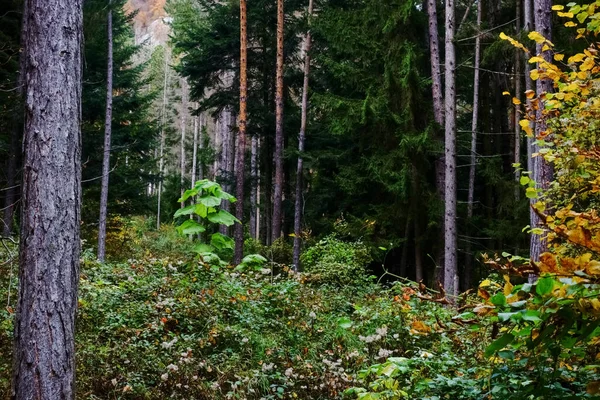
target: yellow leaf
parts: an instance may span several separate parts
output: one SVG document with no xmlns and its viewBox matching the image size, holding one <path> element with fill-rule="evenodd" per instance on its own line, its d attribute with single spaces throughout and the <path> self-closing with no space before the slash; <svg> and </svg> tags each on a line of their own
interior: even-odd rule
<svg viewBox="0 0 600 400">
<path fill-rule="evenodd" d="M 539 71 L 536 69 L 534 69 L 530 71 L 530 75 L 531 79 L 535 81 L 535 80 L 539 79 Z"/>
<path fill-rule="evenodd" d="M 595 63 L 593 58 L 588 57 L 581 65 L 580 68 L 581 71 L 586 71 L 590 70 L 594 67 Z"/>
<path fill-rule="evenodd" d="M 569 21 L 565 23 L 564 26 L 567 27 L 574 27 L 578 25 L 572 21 Z"/>
<path fill-rule="evenodd" d="M 586 267 L 586 273 L 588 273 L 590 275 L 600 275 L 600 262 L 596 261 L 590 261 Z"/>
<path fill-rule="evenodd" d="M 527 99 L 531 99 L 535 96 L 535 92 L 532 90 L 527 90 L 525 93 Z"/>
<path fill-rule="evenodd" d="M 506 91 L 502 92 L 502 96 L 503 95 L 507 96 L 510 95 L 510 92 Z"/>
<path fill-rule="evenodd" d="M 556 14 L 560 17 L 573 18 L 573 13 L 569 12 L 559 12 Z"/>
<path fill-rule="evenodd" d="M 564 54 L 558 54 L 558 53 L 554 55 L 554 60 L 557 61 L 562 61 L 564 58 Z"/>
<path fill-rule="evenodd" d="M 512 103 L 515 105 L 520 105 L 521 103 L 521 102 L 518 98 L 514 97 L 513 96 Z"/>
<path fill-rule="evenodd" d="M 564 6 L 562 5 L 554 5 L 553 7 L 552 5 L 552 10 L 555 11 L 559 11 L 564 9 Z"/>
<path fill-rule="evenodd" d="M 528 61 L 530 63 L 537 63 L 542 62 L 545 60 L 542 57 L 538 56 L 533 56 L 535 57 L 531 57 Z"/>
<path fill-rule="evenodd" d="M 585 54 L 581 53 L 576 54 L 576 55 L 569 57 L 568 62 L 569 64 L 582 61 L 585 57 Z"/>
<path fill-rule="evenodd" d="M 528 34 L 529 39 L 533 40 L 537 43 L 540 44 L 547 40 L 537 31 L 533 31 Z"/>
<path fill-rule="evenodd" d="M 588 76 L 588 72 L 586 71 L 581 71 L 577 73 L 577 78 L 582 80 L 586 80 Z M 578 91 L 580 89 L 578 85 L 577 87 Z"/>
<path fill-rule="evenodd" d="M 544 44 L 542 48 L 542 50 L 543 52 L 551 50 L 551 48 L 548 44 Z"/>
<path fill-rule="evenodd" d="M 500 39 L 504 40 L 508 40 L 510 38 L 503 32 L 502 31 L 499 35 Z"/>
<path fill-rule="evenodd" d="M 480 288 L 484 287 L 488 287 L 491 286 L 492 282 L 490 281 L 492 280 L 486 279 L 485 280 L 481 282 L 479 286 Z"/>
</svg>

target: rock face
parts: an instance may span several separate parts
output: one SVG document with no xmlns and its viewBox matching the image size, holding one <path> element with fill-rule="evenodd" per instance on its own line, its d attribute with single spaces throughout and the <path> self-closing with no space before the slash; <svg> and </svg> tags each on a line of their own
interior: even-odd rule
<svg viewBox="0 0 600 400">
<path fill-rule="evenodd" d="M 169 24 L 171 19 L 167 14 L 165 10 L 165 6 L 166 0 L 129 0 L 125 6 L 126 12 L 136 12 L 134 20 L 135 44 L 143 44 L 152 48 L 166 43 L 170 32 Z"/>
</svg>

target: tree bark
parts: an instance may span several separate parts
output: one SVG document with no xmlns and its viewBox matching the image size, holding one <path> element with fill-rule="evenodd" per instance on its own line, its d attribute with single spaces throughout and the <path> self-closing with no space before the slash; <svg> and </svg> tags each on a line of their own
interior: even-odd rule
<svg viewBox="0 0 600 400">
<path fill-rule="evenodd" d="M 283 119 L 283 86 L 284 54 L 284 0 L 277 0 L 277 51 L 276 74 L 276 121 L 275 144 L 275 181 L 273 199 L 272 232 L 272 243 L 281 236 L 282 218 L 283 184 L 284 178 L 284 166 L 283 162 L 284 144 Z"/>
<path fill-rule="evenodd" d="M 111 0 L 109 0 L 109 7 L 107 19 L 108 52 L 107 61 L 107 83 L 105 121 L 105 126 L 104 147 L 101 186 L 100 211 L 99 220 L 98 243 L 98 250 L 97 254 L 98 260 L 102 262 L 105 261 L 106 243 L 107 209 L 109 184 L 112 123 L 113 89 L 113 37 Z"/>
<path fill-rule="evenodd" d="M 74 334 L 79 274 L 81 203 L 81 142 L 82 42 L 82 0 L 63 1 L 27 0 L 24 11 L 26 60 L 25 64 L 26 84 L 23 179 L 20 249 L 19 292 L 15 328 L 12 400 L 60 399 L 74 399 L 75 357 Z"/>
<path fill-rule="evenodd" d="M 258 214 L 257 215 L 258 209 L 258 189 L 259 185 L 258 178 L 258 139 L 257 135 L 253 135 L 251 141 L 251 181 L 250 204 L 249 232 L 251 237 L 255 240 L 259 240 L 259 234 L 257 230 Z"/>
<path fill-rule="evenodd" d="M 532 0 L 524 0 L 524 29 L 526 33 L 532 30 L 534 25 L 533 21 Z M 530 77 L 531 68 L 526 56 L 524 59 L 525 83 L 526 92 L 534 89 L 532 80 Z M 527 145 L 527 171 L 533 171 L 533 162 L 532 157 L 533 151 L 533 137 L 528 136 L 526 141 Z M 529 122 L 533 132 L 535 130 L 535 123 Z M 527 103 L 528 108 L 531 108 L 531 100 L 528 98 Z"/>
<path fill-rule="evenodd" d="M 474 78 L 473 95 L 473 102 L 471 134 L 471 149 L 470 158 L 469 181 L 467 207 L 467 219 L 471 220 L 473 213 L 476 167 L 477 159 L 477 135 L 479 111 L 480 72 L 481 44 L 481 33 L 480 31 L 482 19 L 482 8 L 483 0 L 478 0 L 477 7 L 477 35 L 475 45 Z M 467 240 L 466 249 L 466 256 L 464 272 L 464 289 L 466 290 L 470 284 L 473 261 L 471 254 L 471 243 Z"/>
<path fill-rule="evenodd" d="M 442 77 L 440 59 L 440 54 L 438 34 L 437 7 L 436 0 L 427 0 L 428 25 L 428 29 L 430 53 L 430 58 L 432 78 L 432 89 L 434 116 L 435 120 L 440 126 L 444 124 L 444 105 L 442 83 Z"/>
<path fill-rule="evenodd" d="M 238 135 L 236 167 L 237 180 L 236 195 L 237 199 L 236 206 L 236 218 L 241 222 L 235 225 L 235 243 L 234 264 L 239 264 L 242 262 L 244 246 L 244 190 L 245 166 L 247 103 L 247 19 L 246 0 L 240 0 L 240 98 L 238 122 L 239 131 Z"/>
<path fill-rule="evenodd" d="M 521 50 L 517 49 L 515 56 L 515 97 L 520 101 L 515 105 L 514 116 L 515 137 L 514 150 L 514 164 L 520 164 L 521 160 L 521 128 L 519 123 L 521 107 L 522 92 L 521 77 L 522 73 L 521 66 Z M 520 34 L 521 30 L 522 7 L 521 0 L 516 0 L 516 32 Z M 516 186 L 515 187 L 515 202 L 520 201 L 520 189 L 519 185 L 520 177 L 520 170 L 516 168 L 514 173 Z"/>
<path fill-rule="evenodd" d="M 192 189 L 195 186 L 197 170 L 198 170 L 198 165 L 197 161 L 198 155 L 198 149 L 199 141 L 198 143 L 199 127 L 199 116 L 195 116 L 193 119 L 193 144 L 192 157 L 191 180 L 191 185 Z"/>
<path fill-rule="evenodd" d="M 293 267 L 297 273 L 300 269 L 300 258 L 301 246 L 303 203 L 303 155 L 305 148 L 305 132 L 307 123 L 308 101 L 308 96 L 310 69 L 310 55 L 311 43 L 310 20 L 313 10 L 313 0 L 309 0 L 308 11 L 309 25 L 309 29 L 306 35 L 305 43 L 304 78 L 303 85 L 301 119 L 301 125 L 298 140 L 298 153 L 296 180 L 295 212 L 294 219 L 294 234 L 293 257 Z"/>
<path fill-rule="evenodd" d="M 534 0 L 535 30 L 549 40 L 552 40 L 552 4 L 551 0 Z M 547 189 L 550 183 L 553 179 L 553 167 L 541 155 L 533 158 L 533 166 L 532 177 L 538 188 Z M 535 262 L 539 261 L 541 254 L 546 251 L 548 246 L 545 234 L 541 235 L 532 234 L 530 245 L 530 258 Z M 553 92 L 553 82 L 548 79 L 538 79 L 536 82 L 536 91 L 539 98 L 543 98 L 543 94 Z M 541 103 L 536 115 L 537 122 L 535 128 L 535 135 L 538 137 L 545 132 L 547 127 L 542 115 L 544 107 Z M 541 221 L 538 215 L 532 210 L 530 213 L 531 227 L 534 228 L 541 226 Z M 537 53 L 542 55 L 545 60 L 552 62 L 551 51 L 542 51 L 542 44 L 537 44 L 536 49 Z M 539 150 L 539 147 L 534 143 L 532 151 L 536 154 Z"/>
<path fill-rule="evenodd" d="M 457 246 L 456 211 L 456 117 L 455 60 L 454 30 L 455 18 L 455 5 L 454 0 L 447 0 L 445 12 L 445 165 L 445 220 L 444 224 L 445 238 L 444 243 L 445 247 L 444 258 L 444 287 L 448 295 L 458 295 Z"/>
<path fill-rule="evenodd" d="M 163 99 L 161 114 L 161 128 L 160 139 L 159 162 L 159 181 L 157 199 L 157 229 L 160 229 L 161 223 L 161 200 L 163 187 L 164 171 L 164 154 L 166 135 L 166 119 L 167 93 L 169 77 L 169 67 L 168 63 L 169 57 L 168 49 L 165 45 L 164 56 L 164 66 Z"/>
<path fill-rule="evenodd" d="M 180 126 L 181 133 L 180 146 L 180 192 L 182 197 L 185 190 L 184 184 L 185 180 L 185 167 L 186 163 L 185 146 L 186 131 L 187 125 L 188 101 L 188 87 L 187 83 L 185 79 L 181 79 L 181 95 L 182 101 L 181 105 Z M 185 207 L 185 203 L 181 201 L 180 207 L 183 208 Z"/>
</svg>

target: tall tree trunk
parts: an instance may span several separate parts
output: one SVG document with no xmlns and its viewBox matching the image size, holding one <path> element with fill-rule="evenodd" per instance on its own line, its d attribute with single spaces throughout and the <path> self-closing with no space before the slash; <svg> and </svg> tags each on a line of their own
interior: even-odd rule
<svg viewBox="0 0 600 400">
<path fill-rule="evenodd" d="M 305 132 L 307 123 L 308 101 L 309 78 L 310 72 L 310 55 L 311 43 L 310 20 L 313 10 L 313 0 L 309 0 L 308 11 L 309 25 L 309 29 L 306 35 L 305 44 L 304 77 L 302 99 L 301 124 L 298 140 L 298 155 L 296 179 L 295 213 L 294 218 L 294 235 L 293 258 L 293 265 L 296 272 L 300 269 L 301 235 L 302 233 L 301 227 L 302 223 L 303 205 L 303 153 L 305 149 Z"/>
<path fill-rule="evenodd" d="M 427 0 L 428 26 L 431 71 L 432 77 L 432 91 L 434 115 L 435 122 L 440 126 L 444 125 L 444 104 L 442 82 L 442 74 L 441 69 L 437 10 L 437 0 Z M 435 160 L 436 182 L 436 188 L 440 199 L 444 199 L 445 187 L 445 157 L 443 154 Z M 436 256 L 436 279 L 443 281 L 444 250 L 441 247 Z M 444 238 L 444 229 L 439 229 L 439 242 L 443 244 Z"/>
<path fill-rule="evenodd" d="M 39 400 L 74 399 L 75 350 L 74 334 L 79 274 L 81 205 L 81 143 L 82 43 L 82 0 L 63 1 L 27 0 L 24 10 L 26 60 L 25 64 L 26 82 L 23 176 L 18 307 L 15 323 L 12 400 Z"/>
<path fill-rule="evenodd" d="M 184 184 L 185 180 L 185 167 L 186 163 L 185 146 L 186 131 L 187 125 L 188 101 L 188 87 L 187 83 L 185 79 L 181 79 L 181 95 L 182 101 L 181 105 L 180 126 L 181 133 L 180 148 L 180 192 L 182 197 L 185 190 Z M 183 208 L 185 207 L 185 203 L 181 201 L 180 207 Z"/>
<path fill-rule="evenodd" d="M 284 52 L 284 0 L 277 0 L 277 52 L 276 75 L 276 121 L 275 144 L 275 182 L 273 200 L 272 231 L 271 232 L 273 242 L 281 236 L 282 216 L 282 204 L 283 192 L 284 170 L 283 156 L 284 148 L 283 117 L 283 86 Z"/>
<path fill-rule="evenodd" d="M 447 0 L 445 12 L 445 165 L 445 220 L 444 225 L 445 237 L 444 244 L 445 248 L 444 257 L 444 287 L 448 295 L 458 295 L 457 246 L 456 209 L 457 192 L 456 181 L 456 118 L 455 57 L 454 31 L 455 17 L 455 7 L 454 0 Z"/>
<path fill-rule="evenodd" d="M 535 22 L 535 30 L 540 33 L 549 40 L 552 40 L 552 4 L 551 0 L 534 0 Z M 553 167 L 542 156 L 533 157 L 533 169 L 532 177 L 538 187 L 546 190 L 553 179 Z M 540 255 L 547 250 L 547 241 L 544 235 L 537 235 L 533 234 L 531 237 L 530 258 L 535 262 L 539 261 Z M 553 91 L 553 82 L 548 79 L 538 79 L 536 82 L 536 90 L 538 97 L 545 93 L 549 93 Z M 544 108 L 542 104 L 538 109 L 536 117 L 537 121 L 535 129 L 536 137 L 539 137 L 547 129 L 542 113 Z M 551 51 L 542 51 L 542 44 L 537 44 L 536 49 L 537 53 L 542 55 L 545 60 L 552 62 Z M 531 228 L 540 227 L 541 221 L 537 214 L 531 210 L 530 214 L 531 224 Z M 535 153 L 539 152 L 539 147 L 534 142 L 533 151 Z"/>
<path fill-rule="evenodd" d="M 534 25 L 533 13 L 532 0 L 524 0 L 524 29 L 526 33 L 532 30 Z M 524 57 L 525 85 L 526 91 L 534 90 L 533 82 L 530 76 L 531 68 L 527 57 Z M 534 138 L 528 136 L 526 141 L 527 147 L 527 171 L 533 171 L 533 157 L 532 159 Z M 529 122 L 533 132 L 535 130 L 535 122 Z M 527 99 L 528 108 L 531 108 L 531 100 Z"/>
<path fill-rule="evenodd" d="M 250 224 L 249 228 L 250 236 L 255 240 L 259 240 L 259 235 L 257 230 L 258 214 L 257 216 L 258 209 L 257 205 L 259 184 L 258 179 L 258 139 L 257 135 L 253 135 L 251 141 L 251 181 L 250 204 L 250 219 L 249 217 Z"/>
<path fill-rule="evenodd" d="M 480 32 L 482 17 L 482 10 L 483 0 L 478 0 L 477 5 L 477 35 L 475 45 L 474 80 L 473 93 L 473 102 L 471 134 L 471 149 L 470 158 L 469 181 L 467 207 L 467 215 L 469 223 L 473 215 L 474 196 L 477 155 L 477 135 L 479 111 L 480 71 L 481 41 L 481 32 Z M 471 242 L 467 239 L 466 246 L 466 259 L 464 271 L 463 288 L 466 290 L 470 284 L 473 261 L 471 254 Z"/>
<path fill-rule="evenodd" d="M 238 264 L 242 263 L 244 242 L 244 192 L 246 137 L 247 99 L 247 19 L 246 0 L 240 0 L 240 98 L 238 124 L 239 128 L 237 148 L 237 172 L 237 180 L 236 195 L 237 199 L 236 208 L 236 216 L 240 223 L 236 224 L 235 229 L 235 245 L 234 264 Z"/>
<path fill-rule="evenodd" d="M 515 97 L 519 100 L 515 106 L 514 115 L 515 139 L 514 148 L 514 164 L 520 164 L 521 160 L 521 128 L 519 123 L 519 119 L 521 108 L 522 88 L 521 52 L 519 48 L 515 53 Z M 522 7 L 521 0 L 516 0 L 516 32 L 520 34 L 521 30 Z M 519 168 L 514 171 L 516 185 L 515 188 L 515 202 L 520 201 L 520 190 L 519 186 L 520 174 Z"/>
<path fill-rule="evenodd" d="M 199 131 L 199 116 L 195 116 L 193 119 L 193 144 L 192 157 L 191 180 L 191 187 L 193 188 L 195 185 L 198 167 L 197 159 L 198 157 L 198 149 L 199 143 L 198 139 Z"/>
<path fill-rule="evenodd" d="M 105 261 L 106 243 L 107 210 L 109 183 L 112 124 L 113 86 L 113 43 L 112 20 L 112 1 L 109 0 L 109 7 L 107 19 L 108 52 L 107 59 L 107 76 L 106 99 L 105 122 L 104 148 L 102 169 L 101 188 L 100 207 L 97 256 L 99 261 Z"/>
<path fill-rule="evenodd" d="M 159 179 L 157 199 L 157 229 L 160 229 L 161 223 L 161 202 L 163 186 L 164 170 L 165 163 L 164 162 L 164 155 L 166 135 L 166 121 L 167 93 L 169 77 L 169 67 L 168 63 L 169 57 L 168 49 L 165 45 L 164 56 L 164 71 L 163 94 L 163 100 L 161 114 L 161 130 L 160 139 L 159 162 Z"/>
</svg>

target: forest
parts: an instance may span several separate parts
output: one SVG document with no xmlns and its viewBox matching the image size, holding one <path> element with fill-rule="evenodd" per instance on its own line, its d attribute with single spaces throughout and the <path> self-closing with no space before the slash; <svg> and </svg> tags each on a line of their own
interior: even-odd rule
<svg viewBox="0 0 600 400">
<path fill-rule="evenodd" d="M 0 1 L 0 298 L 0 399 L 14 400 L 105 399 L 363 399 L 474 399 L 600 399 L 600 0 L 219 0 L 4 0 Z"/>
</svg>

